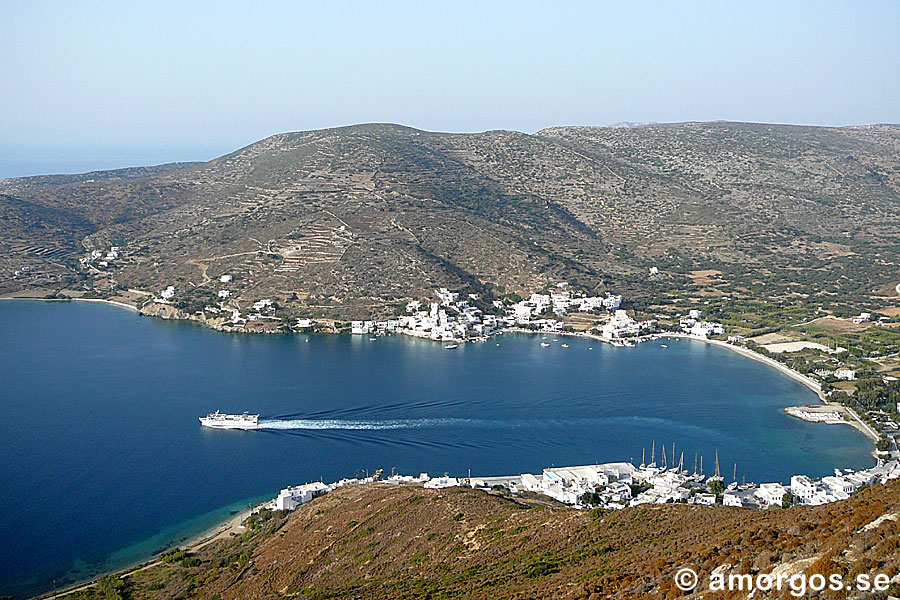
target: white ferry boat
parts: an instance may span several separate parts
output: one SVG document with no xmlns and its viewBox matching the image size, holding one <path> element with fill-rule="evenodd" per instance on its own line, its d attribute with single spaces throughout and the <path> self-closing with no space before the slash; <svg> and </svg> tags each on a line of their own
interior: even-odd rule
<svg viewBox="0 0 900 600">
<path fill-rule="evenodd" d="M 244 413 L 239 415 L 220 413 L 218 410 L 214 413 L 207 414 L 206 417 L 199 417 L 202 426 L 211 428 L 230 429 L 254 429 L 258 428 L 259 415 Z"/>
</svg>

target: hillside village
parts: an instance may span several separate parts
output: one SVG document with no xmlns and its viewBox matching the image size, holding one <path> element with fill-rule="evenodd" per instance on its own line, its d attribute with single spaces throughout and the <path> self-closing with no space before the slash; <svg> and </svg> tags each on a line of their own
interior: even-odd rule
<svg viewBox="0 0 900 600">
<path fill-rule="evenodd" d="M 657 465 L 654 448 L 650 462 L 636 466 L 629 462 L 546 468 L 538 475 L 528 473 L 511 476 L 469 477 L 431 476 L 424 472 L 417 476 L 393 475 L 381 480 L 380 473 L 364 479 L 345 479 L 332 484 L 316 482 L 282 489 L 277 497 L 260 507 L 276 510 L 291 510 L 333 490 L 348 485 L 378 482 L 385 485 L 420 484 L 427 489 L 468 487 L 515 496 L 536 494 L 579 509 L 598 508 L 615 510 L 647 504 L 683 503 L 697 505 L 717 505 L 761 510 L 796 505 L 816 506 L 847 499 L 858 490 L 900 478 L 900 453 L 894 452 L 888 460 L 880 460 L 873 468 L 857 471 L 848 469 L 814 480 L 802 474 L 792 476 L 788 487 L 778 482 L 755 484 L 734 480 L 726 484 L 717 461 L 713 475 L 706 476 L 696 464 L 692 470 L 684 466 L 684 452 L 677 462 L 667 460 L 666 449 L 662 448 L 663 462 Z"/>
<path fill-rule="evenodd" d="M 517 300 L 495 300 L 488 306 L 478 294 L 464 294 L 443 288 L 434 290 L 433 298 L 406 302 L 403 314 L 391 319 L 373 320 L 357 320 L 349 322 L 349 333 L 361 335 L 401 334 L 450 343 L 482 341 L 503 330 L 521 330 L 530 332 L 571 333 L 576 331 L 567 318 L 573 314 L 590 320 L 590 326 L 579 331 L 617 345 L 627 345 L 659 330 L 657 320 L 636 321 L 632 312 L 622 308 L 623 296 L 609 293 L 603 296 L 594 296 L 571 290 L 568 283 L 562 282 L 546 293 L 533 293 L 528 298 Z M 285 330 L 296 331 L 320 331 L 333 329 L 334 323 L 310 318 L 300 318 L 286 324 L 276 312 L 279 305 L 271 299 L 264 298 L 254 301 L 245 311 L 229 299 L 233 294 L 226 286 L 233 281 L 232 275 L 224 274 L 217 280 L 220 285 L 215 297 L 191 316 L 220 328 L 232 331 L 243 330 L 248 323 L 255 324 L 266 321 Z M 693 336 L 705 338 L 721 335 L 725 332 L 721 324 L 702 320 L 700 310 L 692 310 L 680 320 L 678 330 Z M 175 305 L 176 288 L 170 284 L 151 299 L 154 304 Z"/>
</svg>

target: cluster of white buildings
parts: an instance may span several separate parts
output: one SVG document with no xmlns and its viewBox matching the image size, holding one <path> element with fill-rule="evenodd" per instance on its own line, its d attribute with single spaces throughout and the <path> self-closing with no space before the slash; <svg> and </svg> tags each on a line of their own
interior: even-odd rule
<svg viewBox="0 0 900 600">
<path fill-rule="evenodd" d="M 355 321 L 351 323 L 351 332 L 360 334 L 387 333 L 395 332 L 440 341 L 460 341 L 472 338 L 483 338 L 500 329 L 501 321 L 497 316 L 485 314 L 471 302 L 477 298 L 474 294 L 462 299 L 458 293 L 442 288 L 434 292 L 439 301 L 429 303 L 427 307 L 418 301 L 409 302 L 406 307 L 407 314 L 396 319 L 384 321 Z"/>
<path fill-rule="evenodd" d="M 378 475 L 362 478 L 348 478 L 329 484 L 321 482 L 313 482 L 301 485 L 288 487 L 281 490 L 275 499 L 262 506 L 274 510 L 293 510 L 299 506 L 307 503 L 316 498 L 336 489 L 349 485 L 354 485 L 374 482 L 378 479 Z"/>
<path fill-rule="evenodd" d="M 432 302 L 425 311 L 420 302 L 412 302 L 407 305 L 407 310 L 413 314 L 401 316 L 396 319 L 381 321 L 352 321 L 351 326 L 351 334 L 370 334 L 401 333 L 418 337 L 447 342 L 486 337 L 500 328 L 500 321 L 496 316 L 483 314 L 481 310 L 471 305 L 468 300 L 454 300 L 447 303 L 441 302 Z"/>
<path fill-rule="evenodd" d="M 657 324 L 654 320 L 643 321 L 639 322 L 629 316 L 625 310 L 617 309 L 613 313 L 608 322 L 603 325 L 600 329 L 600 334 L 603 339 L 609 341 L 621 340 L 638 336 L 653 332 L 656 328 Z"/>
<path fill-rule="evenodd" d="M 109 263 L 119 258 L 120 247 L 112 245 L 106 253 L 99 250 L 94 250 L 87 254 L 86 256 L 79 259 L 79 263 L 83 266 L 87 266 L 94 263 L 98 266 L 103 267 L 109 266 Z"/>
<path fill-rule="evenodd" d="M 834 377 L 840 380 L 851 381 L 856 379 L 856 374 L 855 370 L 843 368 L 845 369 L 838 369 L 833 372 Z"/>
<path fill-rule="evenodd" d="M 417 477 L 402 475 L 394 475 L 382 480 L 380 469 L 376 474 L 368 477 L 346 478 L 333 483 L 313 482 L 300 485 L 287 487 L 281 490 L 276 498 L 260 506 L 273 510 L 286 510 L 290 511 L 319 497 L 344 486 L 372 483 L 378 481 L 387 484 L 414 483 L 422 483 L 423 487 L 433 489 L 452 487 L 457 487 L 462 484 L 459 479 L 446 476 L 432 478 L 426 473 L 422 473 Z"/>
<path fill-rule="evenodd" d="M 849 498 L 858 488 L 864 485 L 872 485 L 875 481 L 874 475 L 864 472 L 843 474 L 837 473 L 833 476 L 824 477 L 819 481 L 815 481 L 804 475 L 796 475 L 791 478 L 790 489 L 791 494 L 802 504 L 819 505 Z"/>
<path fill-rule="evenodd" d="M 590 494 L 590 505 L 608 508 L 621 508 L 646 504 L 663 504 L 677 502 L 706 505 L 716 504 L 719 498 L 708 490 L 708 484 L 719 478 L 708 477 L 679 468 L 661 468 L 653 464 L 636 467 L 629 462 L 545 469 L 541 475 L 523 474 L 519 476 L 472 478 L 462 481 L 473 487 L 488 489 L 501 485 L 515 494 L 524 491 L 537 492 L 576 507 L 585 507 L 586 494 Z M 846 499 L 861 487 L 900 478 L 900 461 L 895 459 L 863 471 L 835 471 L 835 475 L 814 480 L 804 475 L 793 476 L 789 487 L 779 483 L 747 484 L 743 485 L 733 482 L 726 487 L 721 495 L 722 505 L 761 509 L 783 505 L 785 494 L 790 492 L 800 504 L 817 505 Z"/>
<path fill-rule="evenodd" d="M 843 368 L 832 370 L 821 368 L 813 371 L 814 374 L 821 378 L 834 377 L 840 380 L 851 381 L 856 379 L 857 375 L 854 369 Z"/>
<path fill-rule="evenodd" d="M 225 306 L 232 294 L 230 290 L 222 288 L 215 291 L 218 299 L 217 304 L 204 306 L 203 311 L 215 315 L 229 315 L 228 320 L 233 325 L 242 325 L 252 321 L 267 319 L 274 320 L 278 319 L 275 314 L 277 305 L 270 299 L 261 299 L 254 301 L 245 314 L 239 307 Z M 176 293 L 175 287 L 170 285 L 160 292 L 158 296 L 154 297 L 155 302 L 166 304 L 170 304 Z M 218 283 L 225 284 L 234 282 L 234 277 L 230 274 L 223 274 L 217 278 Z"/>
<path fill-rule="evenodd" d="M 565 316 L 570 311 L 588 312 L 607 311 L 614 313 L 611 319 L 613 326 L 606 328 L 609 333 L 607 340 L 634 336 L 649 332 L 655 323 L 650 321 L 639 323 L 630 318 L 625 311 L 619 310 L 623 299 L 620 295 L 588 296 L 570 291 L 564 282 L 548 294 L 532 294 L 529 298 L 508 306 L 498 300 L 493 303 L 502 315 L 486 314 L 472 303 L 478 298 L 473 294 L 463 297 L 444 288 L 435 291 L 436 302 L 424 303 L 417 300 L 406 304 L 406 315 L 394 319 L 382 321 L 352 321 L 351 334 L 368 334 L 399 333 L 446 342 L 485 338 L 505 327 L 527 327 L 544 331 L 560 331 L 564 323 L 552 316 Z"/>
<path fill-rule="evenodd" d="M 351 334 L 363 335 L 404 334 L 444 342 L 460 342 L 470 340 L 484 340 L 505 327 L 513 328 L 520 327 L 547 332 L 561 332 L 565 322 L 553 317 L 563 317 L 573 311 L 596 314 L 603 324 L 591 330 L 604 340 L 618 345 L 631 345 L 630 340 L 658 331 L 656 320 L 637 321 L 621 308 L 623 296 L 608 293 L 604 296 L 591 296 L 571 291 L 566 283 L 561 283 L 547 294 L 533 294 L 528 298 L 509 306 L 498 300 L 493 303 L 499 314 L 486 314 L 476 305 L 478 298 L 474 293 L 465 296 L 442 287 L 433 293 L 437 301 L 427 302 L 416 300 L 406 303 L 406 315 L 384 320 L 355 320 L 351 322 Z M 263 319 L 276 319 L 274 303 L 268 299 L 261 299 L 254 302 L 245 315 L 240 309 L 226 305 L 233 293 L 223 287 L 217 290 L 218 305 L 204 307 L 204 311 L 215 314 L 229 313 L 232 326 Z M 682 329 L 690 334 L 707 337 L 725 332 L 720 324 L 699 321 L 699 311 L 691 311 L 691 318 L 681 320 Z M 175 295 L 175 286 L 167 286 L 154 300 L 161 303 L 170 303 Z M 311 318 L 298 319 L 293 330 L 309 330 L 316 326 Z M 233 275 L 224 274 L 216 279 L 221 285 L 234 282 Z"/>
<path fill-rule="evenodd" d="M 563 330 L 564 322 L 554 317 L 563 317 L 572 311 L 608 315 L 604 323 L 595 330 L 603 340 L 616 344 L 630 344 L 629 340 L 653 333 L 659 328 L 656 320 L 637 321 L 621 308 L 623 296 L 608 293 L 604 296 L 590 296 L 571 291 L 566 283 L 561 283 L 548 294 L 533 293 L 528 298 L 507 306 L 499 300 L 493 303 L 502 316 L 485 314 L 470 302 L 478 298 L 474 294 L 462 299 L 458 293 L 442 288 L 435 291 L 436 302 L 411 301 L 406 306 L 407 314 L 396 319 L 383 321 L 353 321 L 350 328 L 353 334 L 401 333 L 445 342 L 484 338 L 504 327 L 522 327 L 545 332 L 557 332 Z M 722 324 L 702 320 L 700 311 L 692 310 L 689 316 L 680 321 L 681 329 L 690 335 L 706 338 L 725 333 Z"/>
<path fill-rule="evenodd" d="M 174 286 L 169 285 L 164 289 L 160 293 L 159 297 L 155 299 L 156 302 L 165 303 L 171 303 L 171 301 L 174 297 L 176 291 Z"/>
<path fill-rule="evenodd" d="M 665 468 L 653 463 L 637 467 L 628 461 L 602 464 L 547 468 L 539 475 L 527 473 L 514 476 L 470 477 L 458 478 L 447 475 L 432 478 L 426 473 L 414 476 L 396 474 L 381 480 L 381 470 L 371 477 L 345 479 L 329 484 L 314 482 L 282 489 L 277 497 L 262 506 L 275 510 L 291 510 L 340 487 L 377 482 L 388 485 L 407 484 L 422 484 L 425 489 L 439 489 L 453 487 L 469 487 L 487 490 L 506 488 L 513 494 L 528 492 L 539 493 L 576 508 L 599 507 L 617 509 L 645 504 L 662 504 L 678 502 L 700 505 L 718 504 L 718 496 L 710 492 L 708 484 L 716 480 L 723 481 L 721 477 L 706 477 L 679 467 Z M 784 505 L 786 494 L 790 493 L 797 504 L 818 505 L 847 499 L 860 488 L 900 478 L 900 460 L 893 459 L 866 470 L 835 470 L 835 474 L 816 481 L 805 475 L 793 475 L 789 486 L 773 483 L 739 485 L 734 481 L 723 489 L 720 502 L 725 506 L 763 509 Z"/>
<path fill-rule="evenodd" d="M 507 310 L 507 316 L 515 319 L 511 325 L 530 325 L 534 319 L 540 319 L 551 314 L 558 316 L 565 316 L 571 311 L 583 312 L 587 313 L 599 310 L 614 311 L 620 307 L 622 302 L 622 296 L 608 293 L 604 296 L 588 296 L 570 291 L 567 284 L 561 282 L 556 290 L 552 290 L 549 294 L 533 294 L 528 298 L 512 305 Z"/>
<path fill-rule="evenodd" d="M 725 333 L 724 327 L 719 323 L 702 320 L 702 313 L 698 310 L 690 310 L 688 317 L 680 319 L 679 325 L 682 331 L 690 335 L 704 338 L 708 338 L 717 335 L 721 335 Z"/>
<path fill-rule="evenodd" d="M 564 503 L 579 506 L 585 493 L 596 493 L 601 498 L 600 502 L 609 507 L 626 507 L 632 499 L 631 485 L 634 481 L 635 467 L 628 462 L 592 465 L 554 468 L 544 469 L 540 476 L 529 474 L 521 475 L 522 486 L 525 490 L 541 493 Z"/>
<path fill-rule="evenodd" d="M 868 486 L 900 477 L 900 468 L 897 461 L 893 460 L 867 470 L 857 471 L 846 470 L 842 472 L 835 469 L 835 475 L 816 480 L 804 475 L 793 475 L 789 486 L 785 486 L 779 483 L 762 484 L 754 493 L 758 504 L 762 509 L 773 506 L 783 506 L 785 495 L 790 492 L 796 503 L 807 505 L 819 505 L 847 499 L 861 487 Z"/>
</svg>

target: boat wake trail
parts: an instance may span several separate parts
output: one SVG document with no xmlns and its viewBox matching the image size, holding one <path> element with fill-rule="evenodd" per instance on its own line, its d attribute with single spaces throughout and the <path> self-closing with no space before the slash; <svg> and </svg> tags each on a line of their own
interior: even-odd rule
<svg viewBox="0 0 900 600">
<path fill-rule="evenodd" d="M 475 422 L 470 419 L 448 418 L 423 418 L 419 419 L 358 420 L 326 419 L 260 419 L 258 429 L 297 430 L 374 430 L 407 429 L 461 425 L 471 425 Z"/>
</svg>

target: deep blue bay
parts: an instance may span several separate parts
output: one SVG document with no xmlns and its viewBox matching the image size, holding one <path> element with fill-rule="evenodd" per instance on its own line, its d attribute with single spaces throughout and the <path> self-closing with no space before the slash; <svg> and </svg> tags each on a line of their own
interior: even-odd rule
<svg viewBox="0 0 900 600">
<path fill-rule="evenodd" d="M 850 426 L 803 423 L 781 413 L 783 407 L 817 401 L 813 392 L 772 368 L 722 348 L 684 340 L 617 348 L 585 339 L 563 338 L 542 349 L 536 336 L 505 334 L 488 342 L 446 350 L 440 344 L 400 336 L 369 340 L 367 336 L 254 336 L 223 334 L 186 323 L 162 322 L 106 305 L 72 302 L 0 301 L 0 383 L 2 459 L 0 468 L 0 594 L 27 595 L 136 561 L 214 523 L 238 508 L 273 496 L 284 486 L 318 479 L 333 480 L 380 468 L 406 473 L 496 475 L 538 471 L 547 466 L 641 459 L 642 448 L 674 442 L 690 467 L 697 452 L 710 472 L 716 450 L 728 480 L 736 461 L 739 479 L 787 482 L 793 473 L 826 476 L 836 467 L 864 468 L 873 465 L 870 441 Z M 215 410 L 257 412 L 269 419 L 300 420 L 302 428 L 243 432 L 202 429 L 196 417 Z"/>
</svg>

